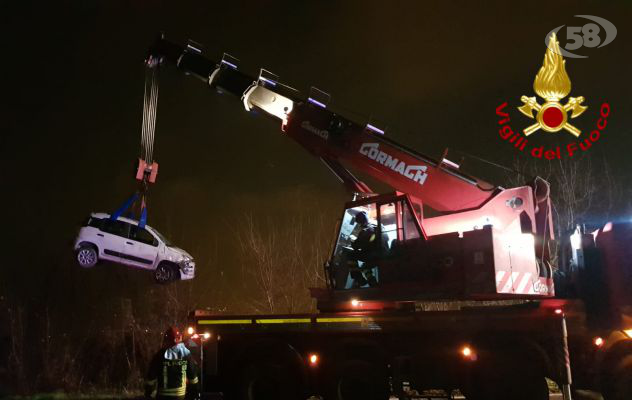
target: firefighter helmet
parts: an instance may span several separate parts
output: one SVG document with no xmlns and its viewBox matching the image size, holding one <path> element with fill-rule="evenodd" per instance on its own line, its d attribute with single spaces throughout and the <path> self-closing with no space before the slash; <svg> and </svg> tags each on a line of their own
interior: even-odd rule
<svg viewBox="0 0 632 400">
<path fill-rule="evenodd" d="M 164 333 L 163 338 L 164 344 L 168 346 L 172 346 L 182 341 L 182 336 L 178 328 L 173 326 L 170 326 Z"/>
<path fill-rule="evenodd" d="M 361 225 L 365 225 L 368 221 L 368 217 L 366 212 L 364 211 L 359 211 L 354 217 L 354 218 L 353 222 L 358 223 Z"/>
</svg>

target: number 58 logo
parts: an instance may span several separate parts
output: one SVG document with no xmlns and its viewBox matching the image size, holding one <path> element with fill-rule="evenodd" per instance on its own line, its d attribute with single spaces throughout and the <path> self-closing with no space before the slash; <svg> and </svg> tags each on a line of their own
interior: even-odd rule
<svg viewBox="0 0 632 400">
<path fill-rule="evenodd" d="M 562 33 L 558 33 L 565 25 L 559 26 L 548 33 L 545 38 L 545 43 L 548 47 L 549 41 L 549 37 L 554 33 L 560 38 L 566 37 L 567 43 L 558 49 L 564 57 L 575 58 L 588 58 L 586 56 L 569 52 L 580 49 L 581 47 L 592 48 L 602 47 L 612 42 L 615 38 L 617 34 L 617 30 L 614 24 L 603 18 L 589 15 L 577 15 L 575 16 L 593 21 L 587 23 L 582 26 L 567 26 L 565 31 L 566 35 Z"/>
</svg>

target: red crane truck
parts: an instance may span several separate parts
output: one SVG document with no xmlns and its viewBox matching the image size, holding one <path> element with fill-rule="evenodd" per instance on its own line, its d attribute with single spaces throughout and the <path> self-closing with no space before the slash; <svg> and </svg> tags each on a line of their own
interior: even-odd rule
<svg viewBox="0 0 632 400">
<path fill-rule="evenodd" d="M 256 79 L 238 70 L 235 60 L 226 55 L 218 63 L 205 58 L 195 42 L 181 47 L 160 37 L 151 48 L 146 66 L 153 69 L 167 62 L 207 83 L 211 88 L 240 97 L 246 110 L 255 110 L 280 122 L 282 132 L 317 157 L 358 197 L 344 206 L 335 244 L 325 268 L 327 288 L 310 290 L 319 310 L 317 314 L 267 315 L 217 315 L 202 311 L 191 312 L 191 332 L 202 346 L 197 348 L 203 370 L 203 391 L 232 399 L 304 399 L 312 395 L 332 399 L 388 399 L 392 394 L 404 399 L 428 389 L 442 389 L 450 397 L 458 389 L 469 399 L 546 399 L 549 395 L 546 377 L 558 384 L 565 400 L 573 395 L 571 387 L 602 390 L 609 400 L 632 399 L 631 382 L 632 355 L 631 322 L 623 317 L 629 311 L 631 275 L 629 242 L 631 231 L 629 224 L 612 224 L 595 234 L 578 234 L 567 244 L 568 263 L 555 277 L 549 261 L 549 242 L 553 237 L 549 184 L 538 177 L 523 187 L 500 188 L 463 173 L 459 165 L 442 156 L 438 161 L 396 143 L 371 123 L 360 124 L 330 109 L 328 95 L 313 88 L 308 97 L 280 83 L 277 77 L 263 69 Z M 347 169 L 351 167 L 391 186 L 396 192 L 377 195 Z M 368 252 L 355 246 L 362 229 L 369 229 L 371 246 Z M 554 278 L 564 290 L 556 297 Z M 437 216 L 423 215 L 429 207 Z"/>
</svg>

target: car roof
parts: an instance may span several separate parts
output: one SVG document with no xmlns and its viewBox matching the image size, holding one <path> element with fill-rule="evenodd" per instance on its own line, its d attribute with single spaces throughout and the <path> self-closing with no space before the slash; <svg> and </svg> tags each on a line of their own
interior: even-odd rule
<svg viewBox="0 0 632 400">
<path fill-rule="evenodd" d="M 111 216 L 110 214 L 93 212 L 92 214 L 91 212 L 91 216 L 96 218 L 103 219 L 110 218 Z M 139 221 L 124 217 L 118 217 L 117 220 L 118 220 L 129 223 L 134 225 L 138 225 L 138 222 Z M 147 228 L 147 227 L 155 231 L 156 230 L 152 227 L 148 225 L 144 226 Z"/>
</svg>

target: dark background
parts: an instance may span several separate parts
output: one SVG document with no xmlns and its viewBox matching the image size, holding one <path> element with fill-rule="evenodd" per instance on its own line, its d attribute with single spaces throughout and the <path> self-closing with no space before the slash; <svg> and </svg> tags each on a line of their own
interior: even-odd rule
<svg viewBox="0 0 632 400">
<path fill-rule="evenodd" d="M 239 68 L 255 75 L 262 66 L 304 93 L 313 85 L 331 93 L 335 104 L 387 123 L 390 137 L 431 156 L 439 157 L 444 148 L 463 151 L 509 166 L 521 155 L 499 139 L 495 108 L 506 100 L 512 108 L 512 127 L 517 131 L 533 122 L 515 111 L 521 95 L 533 96 L 532 81 L 543 62 L 545 34 L 559 25 L 580 26 L 588 22 L 573 15 L 586 14 L 606 18 L 618 28 L 616 40 L 604 48 L 577 50 L 590 57 L 565 61 L 573 85 L 571 96 L 585 96 L 589 111 L 572 123 L 586 131 L 595 125 L 599 104 L 607 100 L 613 109 L 604 135 L 590 151 L 592 156 L 607 160 L 618 183 L 629 195 L 631 138 L 630 24 L 632 8 L 629 2 L 578 1 L 533 2 L 383 1 L 177 1 L 116 1 L 2 2 L 0 14 L 3 71 L 0 149 L 0 167 L 3 259 L 0 274 L 0 297 L 8 305 L 23 305 L 36 316 L 49 308 L 59 323 L 81 327 L 112 316 L 112 306 L 121 298 L 143 299 L 162 295 L 147 273 L 109 265 L 85 272 L 72 263 L 71 245 L 80 223 L 92 211 L 112 212 L 136 188 L 131 171 L 139 150 L 144 73 L 143 60 L 158 31 L 165 31 L 169 39 L 183 44 L 190 38 L 204 45 L 204 55 L 217 61 L 225 51 L 242 60 Z M 218 96 L 201 82 L 169 67 L 161 70 L 155 154 L 161 172 L 149 198 L 149 223 L 198 258 L 198 276 L 194 282 L 176 284 L 191 293 L 195 307 L 219 307 L 235 292 L 230 287 L 240 276 L 233 235 L 238 221 L 247 213 L 276 215 L 279 225 L 294 214 L 318 214 L 335 221 L 347 194 L 324 166 L 282 135 L 275 123 L 246 113 L 237 98 Z M 506 173 L 469 160 L 464 170 L 502 185 Z M 562 132 L 548 139 L 539 134 L 548 143 L 566 144 L 572 137 Z"/>
</svg>

